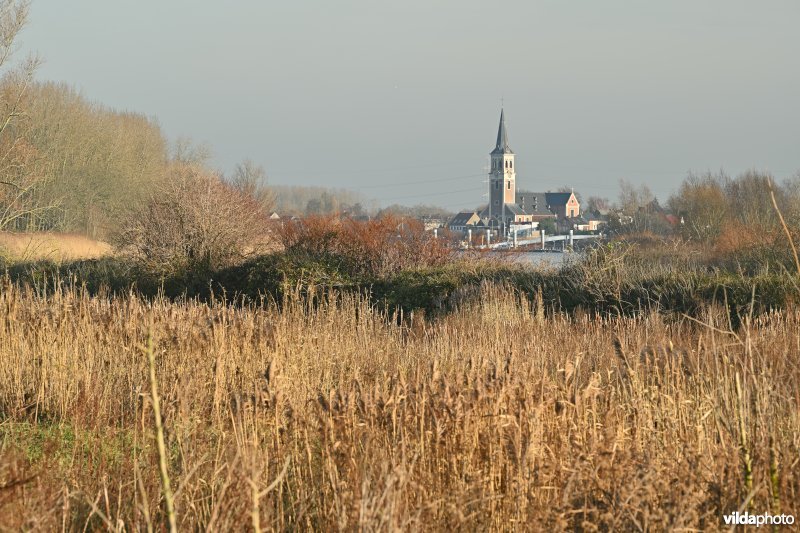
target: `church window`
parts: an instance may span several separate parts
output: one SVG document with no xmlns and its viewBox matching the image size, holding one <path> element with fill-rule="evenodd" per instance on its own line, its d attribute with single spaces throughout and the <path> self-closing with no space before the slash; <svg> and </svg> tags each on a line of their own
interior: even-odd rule
<svg viewBox="0 0 800 533">
<path fill-rule="evenodd" d="M 513 168 L 513 161 L 509 161 L 509 168 Z"/>
<path fill-rule="evenodd" d="M 510 191 L 511 187 L 511 183 L 509 180 L 507 183 L 507 189 L 509 189 Z"/>
</svg>

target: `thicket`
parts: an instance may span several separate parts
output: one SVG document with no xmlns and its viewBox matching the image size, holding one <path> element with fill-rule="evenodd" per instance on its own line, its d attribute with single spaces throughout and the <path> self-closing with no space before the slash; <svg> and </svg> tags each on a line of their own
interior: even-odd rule
<svg viewBox="0 0 800 533">
<path fill-rule="evenodd" d="M 258 199 L 257 190 L 247 187 L 248 183 L 228 184 L 218 176 L 196 165 L 174 162 L 168 168 L 165 182 L 156 186 L 147 199 L 139 206 L 134 207 L 111 238 L 121 256 L 132 258 L 141 264 L 143 268 L 157 275 L 169 275 L 192 272 L 197 276 L 219 269 L 237 264 L 249 256 L 264 252 L 271 238 L 263 197 Z"/>
<path fill-rule="evenodd" d="M 733 269 L 757 270 L 768 265 L 774 268 L 796 268 L 789 238 L 800 241 L 800 175 L 780 182 L 770 174 L 750 171 L 733 178 L 723 173 L 690 174 L 681 184 L 678 190 L 662 207 L 646 186 L 635 187 L 622 181 L 618 205 L 611 210 L 607 231 L 620 238 L 639 241 L 650 239 L 651 243 L 680 240 L 687 246 L 700 252 L 707 262 Z M 603 204 L 592 198 L 592 206 Z"/>
<path fill-rule="evenodd" d="M 168 274 L 154 272 L 143 263 L 122 258 L 107 258 L 58 264 L 48 263 L 10 264 L 6 268 L 10 281 L 30 285 L 43 294 L 67 286 L 85 287 L 92 294 L 125 294 L 132 291 L 149 298 L 164 296 L 173 299 L 198 298 L 205 301 L 224 300 L 236 305 L 266 301 L 282 302 L 287 294 L 332 291 L 363 294 L 379 308 L 408 312 L 421 310 L 429 316 L 443 316 L 474 302 L 486 283 L 500 284 L 542 303 L 547 312 L 588 313 L 601 316 L 635 316 L 654 311 L 672 315 L 694 315 L 711 303 L 726 308 L 734 325 L 750 314 L 758 315 L 796 305 L 799 277 L 789 272 L 778 270 L 742 273 L 685 261 L 664 262 L 662 257 L 649 256 L 634 245 L 613 244 L 593 249 L 561 268 L 534 268 L 478 257 L 441 260 L 437 254 L 431 262 L 420 262 L 421 255 L 412 253 L 405 256 L 405 263 L 392 268 L 385 268 L 385 258 L 370 261 L 368 253 L 361 264 L 345 253 L 317 252 L 294 248 L 257 256 L 238 265 L 216 269 L 190 269 L 174 271 Z M 359 248 L 354 239 L 346 244 L 357 255 Z M 397 253 L 389 253 L 394 257 L 404 257 Z"/>
</svg>

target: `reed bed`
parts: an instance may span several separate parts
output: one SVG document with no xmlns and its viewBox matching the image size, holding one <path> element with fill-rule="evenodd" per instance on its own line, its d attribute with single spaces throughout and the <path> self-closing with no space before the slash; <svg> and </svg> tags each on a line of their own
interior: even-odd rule
<svg viewBox="0 0 800 533">
<path fill-rule="evenodd" d="M 711 306 L 692 318 L 646 312 L 629 318 L 547 312 L 542 304 L 503 286 L 484 284 L 479 298 L 434 321 L 417 314 L 389 313 L 357 294 L 287 295 L 281 304 L 237 305 L 87 294 L 75 288 L 42 293 L 6 282 L 0 301 L 0 530 L 160 530 L 170 528 L 196 530 L 533 531 L 585 530 L 723 530 L 722 515 L 738 510 L 797 513 L 800 508 L 800 368 L 800 312 L 794 309 L 741 318 L 735 332 L 726 313 Z"/>
</svg>

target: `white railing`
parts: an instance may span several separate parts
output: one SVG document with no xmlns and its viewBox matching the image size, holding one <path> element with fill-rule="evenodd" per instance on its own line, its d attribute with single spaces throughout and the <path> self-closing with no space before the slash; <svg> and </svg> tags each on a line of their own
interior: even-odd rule
<svg viewBox="0 0 800 533">
<path fill-rule="evenodd" d="M 573 242 L 579 240 L 594 240 L 603 238 L 602 234 L 594 235 L 557 235 L 549 236 L 545 235 L 543 239 L 541 235 L 535 238 L 523 239 L 517 239 L 515 244 L 514 238 L 496 243 L 493 243 L 488 246 L 489 249 L 499 249 L 512 248 L 534 244 L 539 244 L 546 245 L 546 243 L 563 242 L 572 246 Z M 487 248 L 487 245 L 478 245 L 473 247 L 481 250 Z"/>
</svg>

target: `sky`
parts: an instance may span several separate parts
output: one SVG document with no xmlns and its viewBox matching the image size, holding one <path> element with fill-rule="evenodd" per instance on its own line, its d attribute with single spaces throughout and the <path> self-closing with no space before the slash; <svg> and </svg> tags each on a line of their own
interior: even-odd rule
<svg viewBox="0 0 800 533">
<path fill-rule="evenodd" d="M 214 167 L 229 173 L 245 157 L 265 167 L 271 183 L 350 188 L 382 204 L 435 204 L 451 209 L 472 208 L 486 201 L 488 154 L 494 146 L 501 104 L 505 109 L 510 145 L 517 155 L 517 187 L 540 192 L 572 185 L 584 198 L 594 195 L 616 198 L 620 179 L 647 185 L 663 202 L 689 172 L 724 171 L 733 176 L 750 169 L 768 171 L 781 180 L 800 171 L 800 3 L 795 0 L 673 0 L 655 3 L 638 0 L 509 1 L 439 0 L 372 1 L 154 0 L 33 0 L 29 23 L 20 39 L 21 53 L 36 52 L 44 61 L 37 78 L 65 82 L 78 88 L 89 100 L 155 117 L 170 140 L 185 136 L 212 147 Z"/>
</svg>

